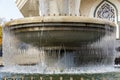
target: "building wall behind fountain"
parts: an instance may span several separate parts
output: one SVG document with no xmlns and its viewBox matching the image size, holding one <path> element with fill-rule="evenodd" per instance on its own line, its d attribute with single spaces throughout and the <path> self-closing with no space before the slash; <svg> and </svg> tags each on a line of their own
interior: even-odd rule
<svg viewBox="0 0 120 80">
<path fill-rule="evenodd" d="M 81 0 L 80 3 L 80 14 L 81 16 L 94 17 L 94 13 L 97 6 L 103 1 L 107 1 L 111 2 L 115 7 L 116 5 L 116 7 L 118 11 L 117 15 L 118 13 L 117 18 L 118 16 L 118 21 L 120 21 L 119 18 L 120 20 L 119 16 L 120 18 L 120 0 Z M 39 1 L 41 0 L 20 0 L 22 1 L 18 0 L 16 2 L 16 3 L 18 7 L 22 13 L 25 17 L 34 16 L 39 16 L 39 11 L 40 13 L 39 9 L 40 8 L 39 4 L 40 6 Z M 61 5 L 63 4 L 59 5 L 63 7 L 67 5 Z M 62 0 L 61 1 L 62 3 Z M 21 5 L 22 4 L 24 5 Z"/>
<path fill-rule="evenodd" d="M 119 44 L 120 34 L 120 0 L 82 0 L 81 3 L 80 9 L 81 15 L 82 16 L 90 17 L 94 17 L 95 15 L 94 14 L 98 6 L 99 6 L 103 3 L 102 2 L 106 1 L 110 3 L 111 5 L 112 7 L 113 5 L 113 9 L 114 7 L 116 11 L 115 12 L 115 23 L 118 24 L 116 33 L 117 43 L 117 44 Z M 117 45 L 117 47 L 118 46 L 120 45 Z M 86 7 L 86 5 L 87 5 L 87 6 Z"/>
<path fill-rule="evenodd" d="M 96 1 L 97 0 L 81 0 L 81 4 L 80 9 L 81 16 L 85 16 L 89 17 L 90 12 L 92 7 Z M 87 6 L 86 7 L 86 5 L 87 5 Z"/>
</svg>

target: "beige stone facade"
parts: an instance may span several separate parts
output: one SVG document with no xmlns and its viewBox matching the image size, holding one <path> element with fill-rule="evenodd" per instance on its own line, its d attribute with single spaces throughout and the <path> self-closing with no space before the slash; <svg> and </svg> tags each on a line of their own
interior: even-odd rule
<svg viewBox="0 0 120 80">
<path fill-rule="evenodd" d="M 94 13 L 96 8 L 97 8 L 98 5 L 100 5 L 102 1 L 108 1 L 116 7 L 118 14 L 117 12 L 117 17 L 119 17 L 120 15 L 120 9 L 119 11 L 120 7 L 120 0 L 81 0 L 80 3 L 80 14 L 81 16 L 94 17 Z M 17 0 L 16 3 L 18 7 L 22 13 L 25 17 L 34 16 L 39 16 L 39 0 Z"/>
<path fill-rule="evenodd" d="M 39 16 L 39 0 L 16 0 L 17 7 L 19 8 L 21 12 L 24 16 L 25 17 L 35 16 Z"/>
<path fill-rule="evenodd" d="M 93 17 L 101 18 L 105 18 L 115 22 L 116 24 L 120 25 L 120 0 L 82 0 L 78 1 L 80 2 L 79 10 L 80 14 L 80 16 Z M 41 13 L 40 6 L 40 1 L 42 0 L 16 0 L 16 3 L 18 7 L 24 16 L 24 17 L 39 16 L 40 16 L 40 11 Z M 57 4 L 58 7 L 60 3 L 61 5 L 59 6 L 65 6 L 67 5 L 63 5 L 59 2 L 61 2 L 64 0 L 59 0 L 58 2 L 58 6 Z M 119 38 L 119 27 L 117 27 L 117 38 Z M 54 7 L 56 6 L 51 5 L 51 9 L 53 6 L 53 9 L 55 9 Z M 47 2 L 51 0 L 43 0 Z M 57 13 L 56 11 L 56 15 L 58 15 Z M 69 3 L 72 4 L 74 3 Z M 101 9 L 104 8 L 103 10 Z M 52 2 L 51 4 L 53 4 Z M 106 9 L 107 8 L 109 9 Z"/>
</svg>

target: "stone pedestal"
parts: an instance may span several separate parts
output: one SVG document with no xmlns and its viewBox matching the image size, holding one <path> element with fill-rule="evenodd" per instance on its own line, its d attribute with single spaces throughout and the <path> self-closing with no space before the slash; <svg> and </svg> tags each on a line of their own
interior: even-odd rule
<svg viewBox="0 0 120 80">
<path fill-rule="evenodd" d="M 40 16 L 51 16 L 55 15 L 60 16 L 66 16 L 64 15 L 69 16 L 79 16 L 80 14 L 80 4 L 81 0 L 42 0 L 38 1 L 40 2 L 40 8 L 39 6 L 40 11 L 39 15 L 40 13 Z"/>
</svg>

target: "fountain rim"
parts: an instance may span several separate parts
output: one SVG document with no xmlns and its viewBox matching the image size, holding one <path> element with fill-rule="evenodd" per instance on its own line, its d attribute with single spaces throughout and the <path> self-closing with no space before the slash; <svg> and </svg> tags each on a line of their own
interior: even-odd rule
<svg viewBox="0 0 120 80">
<path fill-rule="evenodd" d="M 93 18 L 81 16 L 38 16 L 36 17 L 29 17 L 23 18 L 12 20 L 6 23 L 5 22 L 5 27 L 9 27 L 15 25 L 25 24 L 34 23 L 40 23 L 49 22 L 53 23 L 58 22 L 77 22 L 85 23 L 89 23 L 93 24 L 91 23 L 98 24 L 104 24 L 109 25 L 113 27 L 116 27 L 116 24 L 114 22 L 104 19 L 97 18 Z"/>
</svg>

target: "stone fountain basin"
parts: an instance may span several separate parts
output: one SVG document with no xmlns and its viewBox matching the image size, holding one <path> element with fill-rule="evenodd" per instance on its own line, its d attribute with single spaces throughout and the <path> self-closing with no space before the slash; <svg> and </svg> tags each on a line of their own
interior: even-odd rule
<svg viewBox="0 0 120 80">
<path fill-rule="evenodd" d="M 9 28 L 16 36 L 17 38 L 23 42 L 34 45 L 34 46 L 45 47 L 47 48 L 52 47 L 50 48 L 54 47 L 55 48 L 63 46 L 67 48 L 70 48 L 79 47 L 84 44 L 88 44 L 97 41 L 102 38 L 106 35 L 106 33 L 112 34 L 115 30 L 115 24 L 109 21 L 101 19 L 94 18 L 90 18 L 77 16 L 44 16 L 42 17 L 34 17 L 19 19 L 11 21 L 7 23 L 6 22 L 5 28 Z"/>
</svg>

